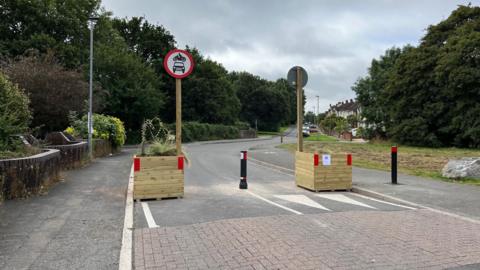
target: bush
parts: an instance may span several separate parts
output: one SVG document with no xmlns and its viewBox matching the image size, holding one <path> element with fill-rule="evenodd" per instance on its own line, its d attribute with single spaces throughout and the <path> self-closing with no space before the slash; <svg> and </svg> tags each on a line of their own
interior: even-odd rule
<svg viewBox="0 0 480 270">
<path fill-rule="evenodd" d="M 30 106 L 33 112 L 32 127 L 38 127 L 41 135 L 51 131 L 57 131 L 66 127 L 69 123 L 68 115 L 70 111 L 85 112 L 86 105 L 88 100 L 88 84 L 82 72 L 74 70 L 68 70 L 58 63 L 52 53 L 40 56 L 36 55 L 25 57 L 21 57 L 7 62 L 3 69 L 13 83 L 17 83 L 29 96 L 31 102 Z M 93 105 L 96 112 L 101 107 L 104 95 L 100 88 L 94 87 L 94 94 Z"/>
<path fill-rule="evenodd" d="M 176 156 L 176 148 L 175 144 L 169 143 L 171 142 L 159 141 L 154 141 L 148 148 L 146 152 L 147 157 L 148 156 Z"/>
<path fill-rule="evenodd" d="M 212 140 L 231 139 L 235 139 L 239 137 L 239 128 L 235 126 L 222 125 L 216 124 L 211 124 L 195 122 L 186 122 L 182 124 L 182 141 L 184 142 L 201 141 Z M 175 124 L 171 124 L 167 127 L 171 130 L 175 130 Z"/>
<path fill-rule="evenodd" d="M 93 114 L 93 138 L 96 138 L 108 140 L 111 142 L 113 147 L 118 147 L 122 146 L 125 142 L 126 138 L 124 125 L 122 121 L 116 117 L 99 114 Z M 64 132 L 73 136 L 77 137 L 88 138 L 88 128 L 87 126 L 88 118 L 85 114 L 80 120 L 75 113 L 71 113 L 70 118 L 71 126 L 67 128 Z"/>
<path fill-rule="evenodd" d="M 17 134 L 25 132 L 28 128 L 31 118 L 31 113 L 29 109 L 29 98 L 22 90 L 8 80 L 7 77 L 0 73 L 0 151 L 16 151 L 18 145 L 11 136 Z"/>
</svg>

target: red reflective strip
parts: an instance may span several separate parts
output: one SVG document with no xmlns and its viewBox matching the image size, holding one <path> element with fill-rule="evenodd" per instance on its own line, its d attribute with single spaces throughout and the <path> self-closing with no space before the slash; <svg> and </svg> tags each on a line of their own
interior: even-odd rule
<svg viewBox="0 0 480 270">
<path fill-rule="evenodd" d="M 349 154 L 347 156 L 347 165 L 350 166 L 352 165 L 352 156 L 353 155 Z"/>
<path fill-rule="evenodd" d="M 244 160 L 247 160 L 247 151 L 244 151 Z"/>
<path fill-rule="evenodd" d="M 392 146 L 391 151 L 393 153 L 397 153 L 398 149 L 397 150 L 397 146 Z"/>
<path fill-rule="evenodd" d="M 318 154 L 314 154 L 314 166 L 318 166 L 319 164 L 319 155 Z"/>
<path fill-rule="evenodd" d="M 136 157 L 134 159 L 134 172 L 139 171 L 140 171 L 140 158 Z"/>
<path fill-rule="evenodd" d="M 184 168 L 184 158 L 183 156 L 179 156 L 178 159 L 178 170 L 183 170 Z"/>
</svg>

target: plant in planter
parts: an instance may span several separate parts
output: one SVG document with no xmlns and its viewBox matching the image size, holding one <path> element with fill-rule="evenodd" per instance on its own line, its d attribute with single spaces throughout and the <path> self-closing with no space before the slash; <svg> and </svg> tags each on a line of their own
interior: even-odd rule
<svg viewBox="0 0 480 270">
<path fill-rule="evenodd" d="M 142 136 L 141 151 L 140 155 L 134 157 L 134 199 L 157 199 L 175 197 L 183 197 L 184 189 L 183 156 L 176 156 L 175 144 L 170 132 L 158 117 L 150 120 L 146 120 L 142 126 Z"/>
</svg>

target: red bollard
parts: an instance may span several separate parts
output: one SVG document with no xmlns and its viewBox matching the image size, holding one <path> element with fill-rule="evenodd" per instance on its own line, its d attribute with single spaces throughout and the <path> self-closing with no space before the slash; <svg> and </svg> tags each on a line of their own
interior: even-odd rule
<svg viewBox="0 0 480 270">
<path fill-rule="evenodd" d="M 140 158 L 136 157 L 134 157 L 134 165 L 133 163 L 134 167 L 134 172 L 140 171 Z"/>
</svg>

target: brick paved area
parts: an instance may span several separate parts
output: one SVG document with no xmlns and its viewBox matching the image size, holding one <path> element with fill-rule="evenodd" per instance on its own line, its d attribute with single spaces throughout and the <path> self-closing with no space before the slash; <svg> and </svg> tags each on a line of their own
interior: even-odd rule
<svg viewBox="0 0 480 270">
<path fill-rule="evenodd" d="M 134 265 L 137 270 L 146 269 L 339 269 L 441 269 L 480 262 L 480 225 L 424 210 L 383 212 L 377 211 L 343 212 L 308 215 L 292 215 L 224 220 L 193 225 L 150 229 L 139 229 L 134 232 Z"/>
</svg>

